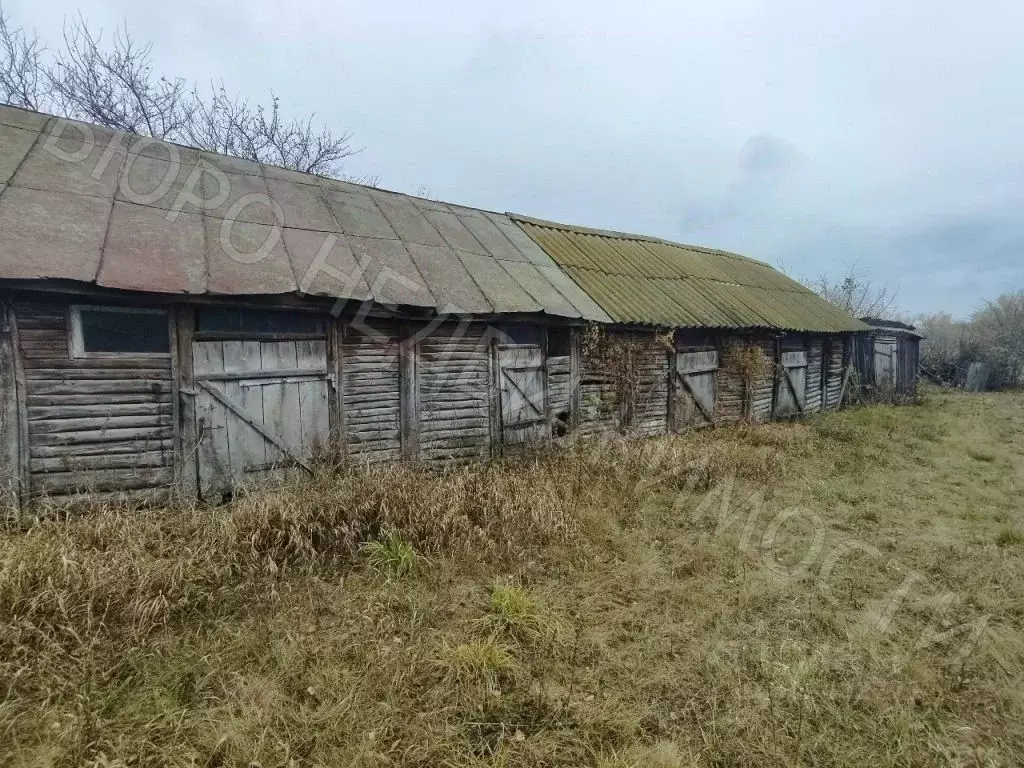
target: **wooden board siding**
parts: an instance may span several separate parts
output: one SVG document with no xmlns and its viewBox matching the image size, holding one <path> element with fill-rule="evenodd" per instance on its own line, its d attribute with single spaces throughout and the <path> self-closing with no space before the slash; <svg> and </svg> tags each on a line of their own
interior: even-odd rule
<svg viewBox="0 0 1024 768">
<path fill-rule="evenodd" d="M 52 302 L 19 302 L 15 304 L 21 358 L 25 373 L 29 450 L 30 493 L 57 496 L 87 492 L 169 489 L 173 478 L 172 374 L 170 357 L 130 356 L 96 359 L 71 359 L 69 347 L 68 304 Z"/>
<path fill-rule="evenodd" d="M 664 349 L 653 346 L 646 348 L 639 368 L 638 385 L 636 392 L 634 410 L 629 426 L 631 431 L 644 436 L 666 434 L 668 430 L 668 413 L 669 353 Z"/>
<path fill-rule="evenodd" d="M 920 340 L 912 336 L 902 335 L 899 340 L 898 349 L 898 391 L 904 395 L 911 395 L 916 394 L 919 363 L 919 350 Z"/>
<path fill-rule="evenodd" d="M 581 380 L 581 409 L 579 429 L 581 434 L 589 435 L 618 429 L 619 423 L 616 391 L 614 385 L 608 378 L 592 373 L 587 373 L 585 368 Z"/>
<path fill-rule="evenodd" d="M 419 412 L 419 457 L 430 460 L 462 459 L 489 455 L 491 442 L 490 399 L 489 395 L 490 349 L 484 326 L 462 326 L 439 328 L 418 343 L 417 379 Z"/>
<path fill-rule="evenodd" d="M 4 302 L 0 302 L 0 508 L 7 504 L 16 505 L 21 492 L 20 435 L 21 430 L 16 368 L 17 360 L 14 350 L 13 333 L 13 315 L 9 313 L 9 306 Z"/>
<path fill-rule="evenodd" d="M 807 350 L 808 360 L 806 379 L 806 402 L 805 413 L 809 414 L 821 412 L 822 406 L 822 380 L 824 341 L 823 337 L 812 337 L 809 342 Z"/>
<path fill-rule="evenodd" d="M 668 430 L 669 353 L 665 350 L 649 343 L 651 337 L 647 334 L 631 333 L 630 337 L 645 345 L 637 364 L 637 374 L 632 407 L 625 407 L 620 402 L 619 388 L 613 378 L 600 370 L 600 365 L 586 354 L 582 354 L 581 377 L 581 408 L 580 431 L 584 434 L 592 434 L 610 430 L 623 430 L 642 435 L 665 434 Z"/>
<path fill-rule="evenodd" d="M 731 341 L 730 337 L 724 337 L 718 343 L 719 368 L 716 374 L 716 410 L 715 415 L 717 424 L 735 423 L 743 419 L 746 414 L 744 402 L 745 398 L 745 392 L 742 378 L 739 372 L 730 366 Z"/>
<path fill-rule="evenodd" d="M 572 365 L 570 356 L 554 356 L 547 359 L 548 377 L 548 396 L 552 417 L 557 418 L 562 414 L 567 415 L 571 418 L 572 407 L 571 376 Z"/>
<path fill-rule="evenodd" d="M 359 327 L 345 326 L 342 347 L 342 403 L 345 427 L 345 440 L 349 456 L 358 460 L 399 459 L 402 453 L 401 429 L 400 345 L 401 331 L 397 323 L 377 322 L 370 326 L 362 322 Z"/>
<path fill-rule="evenodd" d="M 769 421 L 772 417 L 772 412 L 775 383 L 775 372 L 774 365 L 777 361 L 774 340 L 768 336 L 759 338 L 752 343 L 760 347 L 763 353 L 773 364 L 770 368 L 753 386 L 749 394 L 750 402 L 750 417 L 752 421 L 758 422 Z"/>
<path fill-rule="evenodd" d="M 831 341 L 828 357 L 826 362 L 825 403 L 825 410 L 832 411 L 838 410 L 840 406 L 840 400 L 844 375 L 844 349 L 845 339 L 841 337 L 834 337 Z"/>
</svg>

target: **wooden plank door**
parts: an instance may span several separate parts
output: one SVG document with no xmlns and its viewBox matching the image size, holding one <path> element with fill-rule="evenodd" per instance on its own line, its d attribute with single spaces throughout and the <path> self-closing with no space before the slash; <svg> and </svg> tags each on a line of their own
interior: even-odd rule
<svg viewBox="0 0 1024 768">
<path fill-rule="evenodd" d="M 874 360 L 875 386 L 882 388 L 890 388 L 894 386 L 897 376 L 897 339 L 889 337 L 877 337 L 874 342 Z"/>
<path fill-rule="evenodd" d="M 327 346 L 325 341 L 195 341 L 193 345 L 193 369 L 196 403 L 195 407 L 199 490 L 201 498 L 213 499 L 227 495 L 240 486 L 281 473 L 283 467 L 309 468 L 308 459 L 314 450 L 327 444 L 329 433 L 329 378 L 327 366 Z"/>
<path fill-rule="evenodd" d="M 804 414 L 806 410 L 806 395 L 808 356 L 805 350 L 799 351 L 786 351 L 781 353 L 777 380 L 776 403 L 775 416 L 780 417 L 791 416 Z"/>
<path fill-rule="evenodd" d="M 682 430 L 710 425 L 714 424 L 717 393 L 718 352 L 714 350 L 678 352 L 675 357 L 674 386 L 674 421 L 676 430 Z"/>
<path fill-rule="evenodd" d="M 549 436 L 543 354 L 540 346 L 528 345 L 517 345 L 513 346 L 499 345 L 497 349 L 497 367 L 501 417 L 502 441 L 504 445 L 518 445 L 542 441 Z"/>
</svg>

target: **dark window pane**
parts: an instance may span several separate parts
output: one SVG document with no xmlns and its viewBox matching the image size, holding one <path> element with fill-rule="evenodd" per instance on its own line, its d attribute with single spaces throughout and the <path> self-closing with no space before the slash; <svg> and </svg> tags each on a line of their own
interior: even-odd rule
<svg viewBox="0 0 1024 768">
<path fill-rule="evenodd" d="M 535 326 L 519 325 L 507 325 L 500 328 L 499 342 L 504 344 L 517 345 L 533 345 L 540 346 L 542 342 L 542 333 L 541 328 Z"/>
<path fill-rule="evenodd" d="M 570 355 L 570 330 L 567 328 L 550 328 L 548 331 L 548 357 L 564 357 Z"/>
<path fill-rule="evenodd" d="M 321 320 L 316 316 L 308 314 L 238 309 L 210 309 L 201 311 L 199 315 L 199 331 L 206 332 L 239 333 L 317 334 L 322 332 Z"/>
<path fill-rule="evenodd" d="M 169 336 L 167 313 L 135 312 L 83 308 L 79 310 L 83 352 L 90 353 L 160 354 L 169 353 Z"/>
</svg>

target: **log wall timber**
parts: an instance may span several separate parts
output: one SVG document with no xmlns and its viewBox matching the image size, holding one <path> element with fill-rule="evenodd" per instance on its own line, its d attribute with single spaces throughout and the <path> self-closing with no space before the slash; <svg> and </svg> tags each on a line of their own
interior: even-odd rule
<svg viewBox="0 0 1024 768">
<path fill-rule="evenodd" d="M 21 466 L 21 424 L 16 369 L 17 362 L 12 335 L 13 316 L 6 301 L 0 301 L 0 508 L 6 505 L 18 506 L 22 489 Z"/>
<path fill-rule="evenodd" d="M 731 359 L 733 347 L 738 341 L 722 334 L 717 340 L 717 346 L 720 364 L 717 373 L 716 385 L 717 389 L 716 404 L 716 423 L 721 424 L 734 423 L 742 420 L 746 414 L 745 407 L 745 390 L 741 375 L 735 368 Z"/>
<path fill-rule="evenodd" d="M 774 337 L 767 335 L 754 338 L 751 342 L 761 349 L 763 353 L 772 364 L 769 369 L 753 386 L 748 394 L 750 406 L 750 417 L 752 421 L 761 422 L 770 420 L 772 416 L 776 376 L 777 352 Z"/>
<path fill-rule="evenodd" d="M 376 320 L 372 325 L 365 323 L 345 327 L 342 348 L 342 406 L 344 417 L 345 441 L 349 457 L 359 460 L 399 459 L 402 453 L 401 430 L 402 425 L 401 410 L 400 350 L 401 328 L 397 323 Z"/>
<path fill-rule="evenodd" d="M 68 304 L 55 302 L 17 302 L 14 309 L 19 331 L 19 351 L 24 369 L 29 447 L 29 489 L 31 493 L 58 496 L 87 492 L 169 489 L 173 479 L 174 438 L 171 357 L 121 355 L 113 358 L 72 359 L 69 347 Z"/>
<path fill-rule="evenodd" d="M 656 344 L 646 346 L 638 367 L 638 381 L 634 401 L 634 411 L 628 427 L 637 434 L 647 436 L 664 434 L 668 432 L 668 417 L 669 351 Z M 642 343 L 648 339 L 637 339 Z"/>
<path fill-rule="evenodd" d="M 846 337 L 834 337 L 830 346 L 828 358 L 826 362 L 825 401 L 825 410 L 834 411 L 839 409 L 844 375 L 844 351 L 846 343 Z"/>
<path fill-rule="evenodd" d="M 553 419 L 558 420 L 563 419 L 568 425 L 572 417 L 572 389 L 571 378 L 572 362 L 570 356 L 554 356 L 547 359 L 548 387 L 548 399 Z"/>
<path fill-rule="evenodd" d="M 602 368 L 600 362 L 594 357 L 593 352 L 586 344 L 581 344 L 580 359 L 580 405 L 579 432 L 585 436 L 619 429 L 619 412 L 618 395 L 614 381 Z"/>
<path fill-rule="evenodd" d="M 805 413 L 809 415 L 822 411 L 822 373 L 824 346 L 824 338 L 820 336 L 813 336 L 809 338 L 807 348 L 808 362 L 806 378 L 806 402 Z"/>
<path fill-rule="evenodd" d="M 668 430 L 669 393 L 669 352 L 654 342 L 652 334 L 646 333 L 609 331 L 609 337 L 615 336 L 637 345 L 635 379 L 632 385 L 632 403 L 621 402 L 624 393 L 631 387 L 615 380 L 615 372 L 604 370 L 600 362 L 584 349 L 581 359 L 581 377 L 580 392 L 581 406 L 580 431 L 584 434 L 593 434 L 611 430 L 626 431 L 641 435 L 665 434 Z"/>
<path fill-rule="evenodd" d="M 419 457 L 430 460 L 464 459 L 489 455 L 491 446 L 490 361 L 489 336 L 484 325 L 463 325 L 440 327 L 419 342 L 417 373 L 419 411 Z"/>
</svg>

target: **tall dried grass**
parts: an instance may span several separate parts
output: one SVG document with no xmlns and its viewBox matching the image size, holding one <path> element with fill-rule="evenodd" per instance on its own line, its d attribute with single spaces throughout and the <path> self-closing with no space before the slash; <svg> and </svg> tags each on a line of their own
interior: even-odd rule
<svg viewBox="0 0 1024 768">
<path fill-rule="evenodd" d="M 943 695 L 940 663 L 924 655 L 893 682 L 896 655 L 914 647 L 920 623 L 910 609 L 885 644 L 848 633 L 861 609 L 893 587 L 872 560 L 843 559 L 839 607 L 821 604 L 810 585 L 776 583 L 727 535 L 712 539 L 674 506 L 734 476 L 773 490 L 781 503 L 812 503 L 835 530 L 855 534 L 963 594 L 1002 621 L 999 662 L 1018 672 L 1018 577 L 998 563 L 1020 564 L 1019 516 L 1003 497 L 1002 463 L 1014 461 L 1022 408 L 988 464 L 949 447 L 978 415 L 941 410 L 876 408 L 799 423 L 741 426 L 643 440 L 611 435 L 567 441 L 550 451 L 469 466 L 318 464 L 314 476 L 240 494 L 221 508 L 185 505 L 147 511 L 116 502 L 19 520 L 0 536 L 0 763 L 52 765 L 230 765 L 479 766 L 765 764 L 880 762 L 886 749 L 899 764 L 928 764 L 925 740 L 908 729 L 934 722 L 933 742 L 967 744 L 989 724 L 1000 756 L 1020 740 L 1016 705 L 994 664 L 976 662 L 975 692 L 960 693 L 921 715 L 913 702 Z M 982 500 L 1007 515 L 1000 521 L 935 511 L 936 499 L 964 494 L 962 468 L 984 476 Z M 941 549 L 921 537 L 943 533 L 931 520 L 942 519 L 958 548 Z M 884 466 L 875 483 L 898 471 L 884 495 L 860 478 Z M 880 503 L 897 489 L 907 497 L 897 516 Z M 995 409 L 981 420 L 996 433 L 1007 420 Z M 924 469 L 923 459 L 948 463 L 949 478 Z M 978 562 L 1003 586 L 989 594 Z M 797 674 L 810 658 L 821 676 Z M 990 715 L 997 696 L 1006 715 Z"/>
</svg>

